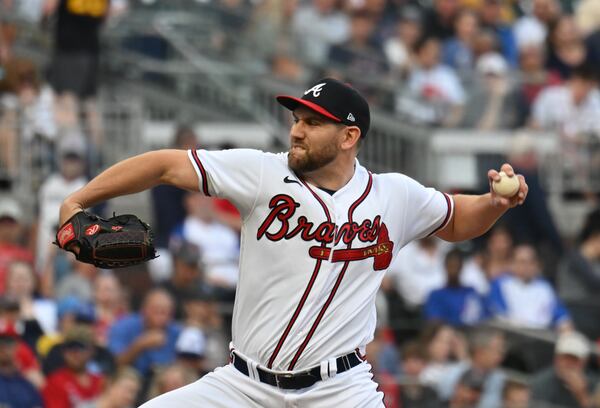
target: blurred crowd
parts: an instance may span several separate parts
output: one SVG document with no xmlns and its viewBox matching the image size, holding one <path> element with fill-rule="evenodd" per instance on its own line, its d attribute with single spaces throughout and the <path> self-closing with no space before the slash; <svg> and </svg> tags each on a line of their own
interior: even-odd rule
<svg viewBox="0 0 600 408">
<path fill-rule="evenodd" d="M 53 245 L 61 200 L 87 182 L 102 165 L 103 126 L 96 101 L 102 47 L 101 32 L 107 20 L 155 6 L 161 1 L 107 0 L 0 0 L 4 14 L 0 16 L 0 315 L 0 407 L 128 407 L 191 382 L 228 361 L 231 317 L 238 275 L 240 216 L 231 203 L 165 186 L 155 187 L 150 194 L 159 258 L 141 266 L 122 270 L 101 270 L 77 261 Z M 419 125 L 486 130 L 528 128 L 559 131 L 572 172 L 594 173 L 592 164 L 600 158 L 590 142 L 599 137 L 600 3 L 596 0 L 565 1 L 553 0 L 256 0 L 193 1 L 218 11 L 219 21 L 207 45 L 221 57 L 251 43 L 254 56 L 268 65 L 270 76 L 299 86 L 323 74 L 348 79 L 367 95 L 375 107 Z M 480 239 L 455 246 L 430 238 L 407 245 L 387 272 L 378 297 L 378 327 L 367 355 L 389 407 L 600 407 L 600 363 L 596 344 L 600 339 L 600 306 L 596 294 L 600 286 L 600 210 L 590 212 L 575 240 L 563 238 L 549 215 L 530 149 L 524 149 L 511 160 L 528 178 L 531 188 L 529 204 Z M 20 30 L 10 17 L 18 16 L 45 30 L 53 38 L 47 66 L 39 66 L 14 48 Z M 192 127 L 181 126 L 173 136 L 171 147 L 183 149 L 205 147 Z M 35 197 L 19 202 L 11 191 L 24 172 L 34 175 Z M 147 42 L 128 42 L 149 55 L 161 48 L 147 36 Z M 26 207 L 33 206 L 36 216 L 30 217 Z M 18 160 L 27 156 L 28 167 Z"/>
</svg>

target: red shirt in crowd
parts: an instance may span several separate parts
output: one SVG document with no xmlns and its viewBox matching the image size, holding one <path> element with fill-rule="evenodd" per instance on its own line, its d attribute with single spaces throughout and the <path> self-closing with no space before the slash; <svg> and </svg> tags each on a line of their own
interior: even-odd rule
<svg viewBox="0 0 600 408">
<path fill-rule="evenodd" d="M 82 384 L 75 373 L 71 370 L 67 368 L 62 368 L 57 370 L 48 377 L 47 381 L 42 393 L 46 408 L 76 408 L 80 403 L 93 401 L 99 397 L 102 391 L 103 381 L 103 377 L 100 375 L 88 373 L 88 380 L 86 384 Z"/>
</svg>

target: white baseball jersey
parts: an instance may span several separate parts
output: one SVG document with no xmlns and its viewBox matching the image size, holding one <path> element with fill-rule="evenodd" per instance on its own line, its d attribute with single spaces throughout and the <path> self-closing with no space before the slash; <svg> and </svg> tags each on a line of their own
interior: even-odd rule
<svg viewBox="0 0 600 408">
<path fill-rule="evenodd" d="M 369 172 L 356 161 L 354 176 L 346 185 L 332 195 L 303 181 L 287 166 L 287 153 L 273 154 L 244 148 L 224 151 L 189 151 L 188 155 L 199 177 L 199 188 L 204 194 L 229 199 L 239 210 L 243 220 L 241 236 L 240 269 L 232 326 L 232 342 L 236 350 L 267 368 L 279 371 L 297 371 L 313 367 L 321 362 L 363 348 L 372 339 L 376 323 L 375 297 L 385 271 L 392 259 L 406 243 L 433 233 L 445 226 L 452 216 L 453 202 L 449 196 L 422 185 L 407 176 L 395 173 L 376 175 Z"/>
</svg>

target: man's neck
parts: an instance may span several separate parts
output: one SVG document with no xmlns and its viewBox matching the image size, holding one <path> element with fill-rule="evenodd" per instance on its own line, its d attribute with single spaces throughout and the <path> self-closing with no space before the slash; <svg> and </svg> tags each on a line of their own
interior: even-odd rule
<svg viewBox="0 0 600 408">
<path fill-rule="evenodd" d="M 348 183 L 354 175 L 355 169 L 355 162 L 354 157 L 343 160 L 337 160 L 317 170 L 310 172 L 302 173 L 301 176 L 304 180 L 320 188 L 328 190 L 338 191 Z"/>
</svg>

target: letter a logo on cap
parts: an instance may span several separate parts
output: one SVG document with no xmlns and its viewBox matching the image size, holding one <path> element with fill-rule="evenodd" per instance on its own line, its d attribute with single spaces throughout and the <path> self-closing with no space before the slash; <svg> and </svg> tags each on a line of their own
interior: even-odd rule
<svg viewBox="0 0 600 408">
<path fill-rule="evenodd" d="M 313 96 L 315 97 L 319 97 L 322 90 L 326 83 L 320 83 L 305 91 L 304 94 L 305 95 L 306 95 L 312 92 Z"/>
<path fill-rule="evenodd" d="M 347 121 L 348 120 L 352 122 L 355 122 L 356 120 L 353 114 L 351 113 L 349 113 L 347 117 Z"/>
</svg>

